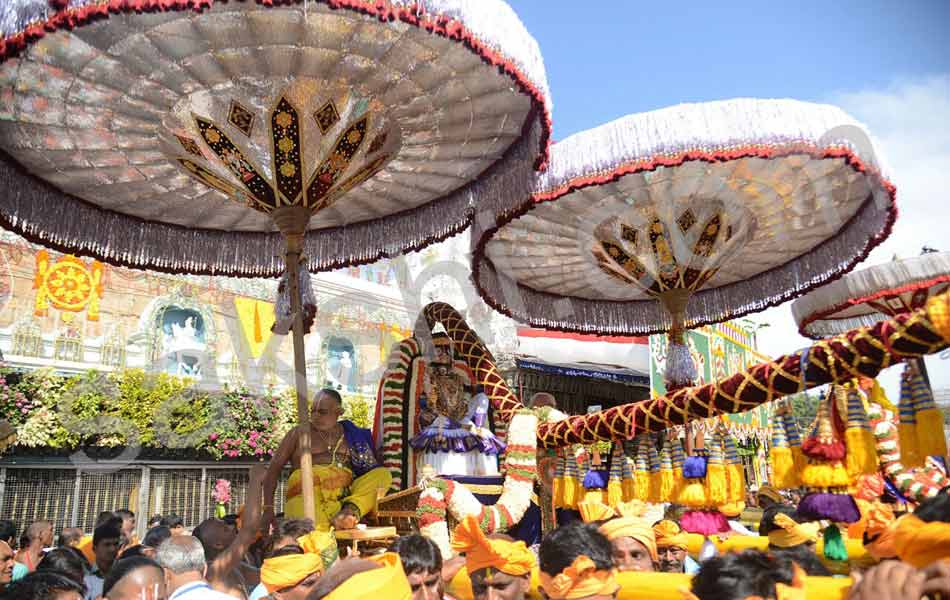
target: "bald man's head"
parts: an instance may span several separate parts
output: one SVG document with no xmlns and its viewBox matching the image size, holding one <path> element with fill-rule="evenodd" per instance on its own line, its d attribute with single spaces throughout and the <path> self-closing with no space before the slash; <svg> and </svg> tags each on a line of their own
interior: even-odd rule
<svg viewBox="0 0 950 600">
<path fill-rule="evenodd" d="M 194 537 L 198 538 L 204 548 L 205 557 L 209 563 L 215 560 L 219 554 L 229 547 L 236 537 L 236 533 L 235 528 L 222 520 L 215 518 L 205 520 L 193 532 Z"/>
</svg>

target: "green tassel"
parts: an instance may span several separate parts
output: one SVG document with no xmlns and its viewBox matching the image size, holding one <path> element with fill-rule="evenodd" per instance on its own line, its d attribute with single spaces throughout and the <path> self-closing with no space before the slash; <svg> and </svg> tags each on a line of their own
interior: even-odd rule
<svg viewBox="0 0 950 600">
<path fill-rule="evenodd" d="M 844 561 L 848 560 L 847 548 L 839 530 L 835 524 L 830 524 L 824 531 L 824 548 L 823 553 L 825 558 L 831 561 Z"/>
</svg>

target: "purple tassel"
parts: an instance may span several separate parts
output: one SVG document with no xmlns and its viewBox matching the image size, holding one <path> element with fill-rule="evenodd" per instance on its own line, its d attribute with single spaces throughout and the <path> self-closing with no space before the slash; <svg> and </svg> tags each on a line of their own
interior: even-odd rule
<svg viewBox="0 0 950 600">
<path fill-rule="evenodd" d="M 701 478 L 705 477 L 707 469 L 707 458 L 704 456 L 690 456 L 685 459 L 683 466 L 683 474 L 684 478 Z"/>
<path fill-rule="evenodd" d="M 585 476 L 582 484 L 584 488 L 589 490 L 594 489 L 607 489 L 607 472 L 603 470 L 598 470 L 590 469 Z"/>
<path fill-rule="evenodd" d="M 838 523 L 853 523 L 860 520 L 860 512 L 853 498 L 846 494 L 812 493 L 805 496 L 801 501 L 798 507 L 797 515 L 803 521 L 829 520 Z"/>
<path fill-rule="evenodd" d="M 686 532 L 708 536 L 720 533 L 729 532 L 731 529 L 725 516 L 718 512 L 714 511 L 688 511 L 683 514 L 680 520 L 681 529 Z"/>
</svg>

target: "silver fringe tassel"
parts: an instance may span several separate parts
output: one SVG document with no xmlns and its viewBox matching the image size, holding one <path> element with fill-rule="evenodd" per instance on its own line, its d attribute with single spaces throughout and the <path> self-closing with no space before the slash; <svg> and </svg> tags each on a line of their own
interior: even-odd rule
<svg viewBox="0 0 950 600">
<path fill-rule="evenodd" d="M 680 343 L 671 341 L 668 348 L 665 370 L 664 371 L 664 383 L 667 388 L 674 388 L 686 387 L 694 385 L 698 378 L 697 370 L 687 345 Z"/>
<path fill-rule="evenodd" d="M 287 272 L 285 271 L 281 277 L 275 302 L 275 322 L 272 328 L 272 332 L 277 335 L 287 335 L 292 328 L 293 320 L 292 306 Z M 309 333 L 314 322 L 317 312 L 317 303 L 309 271 L 305 267 L 299 270 L 298 282 L 304 314 L 304 334 Z"/>
</svg>

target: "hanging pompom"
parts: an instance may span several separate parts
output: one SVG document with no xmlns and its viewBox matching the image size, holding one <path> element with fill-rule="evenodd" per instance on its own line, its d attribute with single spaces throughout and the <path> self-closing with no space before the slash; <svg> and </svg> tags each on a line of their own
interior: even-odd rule
<svg viewBox="0 0 950 600">
<path fill-rule="evenodd" d="M 688 533 L 697 534 L 706 537 L 717 534 L 731 531 L 728 521 L 724 515 L 717 511 L 697 510 L 699 511 L 688 511 L 683 514 L 680 520 L 681 529 Z"/>
<path fill-rule="evenodd" d="M 876 441 L 870 427 L 863 396 L 854 386 L 839 387 L 847 407 L 847 424 L 845 432 L 845 441 L 847 449 L 847 456 L 846 463 L 849 476 L 853 481 L 864 475 L 875 473 L 879 468 L 876 451 Z"/>
<path fill-rule="evenodd" d="M 901 463 L 906 467 L 919 467 L 923 465 L 923 458 L 918 447 L 916 420 L 915 399 L 912 388 L 912 376 L 909 366 L 905 366 L 903 373 L 900 392 L 898 433 L 901 456 Z"/>
<path fill-rule="evenodd" d="M 811 521 L 826 520 L 838 523 L 853 523 L 860 520 L 860 512 L 853 498 L 846 494 L 820 493 L 809 493 L 803 498 L 798 507 L 798 515 L 804 521 Z"/>
<path fill-rule="evenodd" d="M 635 470 L 634 460 L 624 452 L 623 460 L 622 481 L 622 486 L 624 502 L 634 501 L 636 493 Z"/>
<path fill-rule="evenodd" d="M 826 559 L 833 561 L 844 561 L 848 560 L 848 555 L 845 543 L 841 535 L 839 528 L 835 524 L 831 524 L 824 530 L 823 539 L 824 543 L 823 554 Z"/>
<path fill-rule="evenodd" d="M 943 426 L 944 422 L 942 413 L 935 403 L 929 386 L 914 363 L 908 363 L 906 368 L 910 371 L 911 391 L 914 398 L 918 451 L 922 459 L 927 456 L 934 456 L 945 457 L 947 453 L 947 446 Z"/>
<path fill-rule="evenodd" d="M 832 418 L 832 405 L 836 386 L 832 386 L 828 393 L 818 403 L 815 428 L 811 434 L 802 444 L 802 451 L 807 458 L 817 461 L 832 461 L 845 459 L 845 444 L 839 439 Z"/>
<path fill-rule="evenodd" d="M 277 335 L 287 335 L 293 326 L 293 317 L 287 270 L 282 275 L 279 283 L 275 303 L 275 321 L 271 328 L 272 332 Z M 311 330 L 317 313 L 316 297 L 312 288 L 311 278 L 306 262 L 301 259 L 298 278 L 298 284 L 301 296 L 301 304 L 303 312 L 303 330 L 305 335 Z"/>
<path fill-rule="evenodd" d="M 668 347 L 664 377 L 664 383 L 668 392 L 693 385 L 698 378 L 696 367 L 687 345 L 683 343 L 674 342 L 671 340 Z"/>
<path fill-rule="evenodd" d="M 675 502 L 679 496 L 686 481 L 683 474 L 683 467 L 685 460 L 685 455 L 682 444 L 678 438 L 675 437 L 667 440 L 670 450 L 670 455 L 672 464 L 673 486 L 668 497 L 670 502 Z"/>
<path fill-rule="evenodd" d="M 802 451 L 802 437 L 798 422 L 792 413 L 789 411 L 781 417 L 784 425 L 784 430 L 788 441 L 788 445 L 791 450 L 794 464 L 799 474 L 801 473 L 807 463 L 807 459 Z M 800 475 L 795 476 L 800 479 Z"/>
</svg>

